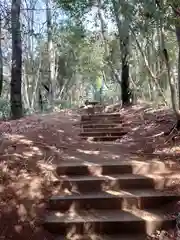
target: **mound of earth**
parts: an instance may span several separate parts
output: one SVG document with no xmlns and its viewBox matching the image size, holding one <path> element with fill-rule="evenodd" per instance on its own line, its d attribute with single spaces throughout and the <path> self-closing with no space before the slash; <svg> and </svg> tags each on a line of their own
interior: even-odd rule
<svg viewBox="0 0 180 240">
<path fill-rule="evenodd" d="M 79 116 L 76 112 L 70 111 L 63 111 L 46 115 L 35 115 L 26 117 L 16 121 L 8 121 L 0 123 L 0 220 L 0 239 L 13 240 L 17 239 L 20 240 L 28 239 L 41 240 L 50 240 L 54 238 L 40 227 L 46 208 L 46 203 L 49 197 L 54 194 L 60 193 L 61 189 L 55 185 L 56 177 L 53 173 L 57 164 L 70 159 L 75 161 L 80 159 L 85 160 L 93 157 L 106 158 L 104 157 L 119 158 L 126 156 L 140 156 L 143 160 L 157 157 L 163 161 L 176 162 L 176 167 L 179 167 L 180 149 L 178 140 L 174 142 L 164 137 L 163 132 L 172 127 L 175 120 L 172 112 L 168 109 L 163 108 L 155 110 L 146 106 L 136 105 L 136 106 L 118 110 L 124 117 L 124 121 L 129 124 L 130 130 L 120 141 L 108 144 L 83 142 L 78 136 L 79 130 Z M 174 183 L 170 190 L 179 191 L 180 183 Z M 158 233 L 153 239 L 158 239 L 159 235 Z M 170 237 L 171 232 L 168 239 L 176 239 Z"/>
</svg>

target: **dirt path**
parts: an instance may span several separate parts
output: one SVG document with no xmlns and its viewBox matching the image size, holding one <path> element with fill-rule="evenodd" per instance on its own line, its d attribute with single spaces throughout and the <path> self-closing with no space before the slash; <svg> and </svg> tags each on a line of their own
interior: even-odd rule
<svg viewBox="0 0 180 240">
<path fill-rule="evenodd" d="M 77 114 L 70 111 L 55 113 L 47 115 L 38 115 L 24 118 L 18 121 L 4 122 L 0 123 L 0 155 L 1 153 L 0 163 L 0 239 L 10 240 L 15 239 L 22 240 L 27 239 L 42 240 L 46 239 L 49 240 L 53 238 L 41 228 L 41 221 L 45 211 L 46 201 L 53 193 L 56 193 L 61 190 L 54 186 L 55 177 L 52 173 L 56 166 L 63 161 L 83 161 L 90 160 L 94 161 L 104 159 L 122 160 L 129 159 L 148 160 L 159 159 L 169 163 L 176 162 L 175 168 L 179 167 L 180 151 L 178 140 L 176 143 L 169 142 L 163 137 L 162 133 L 172 126 L 174 119 L 171 112 L 165 109 L 155 112 L 139 105 L 135 107 L 120 111 L 124 116 L 131 129 L 119 142 L 111 143 L 93 143 L 82 141 L 78 138 L 79 129 L 78 125 L 79 117 Z M 173 189 L 177 190 L 178 183 L 175 183 Z"/>
</svg>

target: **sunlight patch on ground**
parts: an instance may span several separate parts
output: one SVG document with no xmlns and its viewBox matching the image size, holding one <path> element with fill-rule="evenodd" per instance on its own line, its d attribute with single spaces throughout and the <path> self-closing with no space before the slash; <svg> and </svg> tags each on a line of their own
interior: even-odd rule
<svg viewBox="0 0 180 240">
<path fill-rule="evenodd" d="M 43 197 L 41 190 L 42 179 L 39 177 L 30 177 L 26 174 L 24 173 L 23 175 L 22 173 L 18 179 L 18 182 L 14 183 L 16 184 L 12 184 L 12 188 L 13 186 L 15 190 L 16 188 L 16 193 L 19 197 L 23 199 L 24 198 L 29 198 L 30 200 L 37 199 L 42 199 Z"/>
<path fill-rule="evenodd" d="M 64 215 L 64 214 L 60 212 L 56 212 L 55 215 L 55 216 L 60 217 Z"/>
<path fill-rule="evenodd" d="M 155 152 L 157 154 L 161 154 L 159 155 L 166 153 L 170 153 L 176 155 L 176 153 L 180 153 L 180 147 L 178 146 L 174 146 L 172 147 L 165 147 L 161 149 L 157 149 Z"/>
<path fill-rule="evenodd" d="M 144 127 L 146 128 L 143 128 L 147 130 L 152 129 L 156 127 L 156 124 L 152 123 L 153 124 L 147 124 L 149 125 Z"/>
<path fill-rule="evenodd" d="M 64 130 L 60 129 L 58 130 L 57 131 L 57 132 L 62 133 L 64 133 Z"/>
<path fill-rule="evenodd" d="M 55 165 L 51 164 L 51 161 L 53 161 L 53 159 L 49 161 L 47 160 L 44 161 L 42 160 L 37 163 L 37 167 L 38 166 L 42 169 L 44 169 L 50 171 L 54 171 L 56 167 Z"/>
<path fill-rule="evenodd" d="M 28 144 L 29 145 L 33 143 L 34 142 L 30 140 L 25 138 L 23 135 L 14 134 L 12 135 L 8 134 L 4 134 L 4 137 L 8 137 L 6 138 L 12 141 L 18 141 L 18 143 Z"/>
<path fill-rule="evenodd" d="M 121 190 L 119 191 L 109 190 L 105 190 L 104 192 L 114 196 L 123 196 L 126 195 L 133 196 L 135 195 L 131 193 L 126 191 Z"/>
<path fill-rule="evenodd" d="M 158 215 L 154 213 L 146 211 L 146 210 L 139 209 L 135 208 L 137 209 L 126 209 L 126 211 L 134 215 L 135 216 L 140 218 L 144 220 L 151 221 L 157 220 L 161 220 L 161 217 Z"/>
<path fill-rule="evenodd" d="M 84 161 L 83 164 L 84 165 L 89 167 L 94 166 L 102 166 L 100 164 L 89 161 Z"/>
<path fill-rule="evenodd" d="M 83 153 L 90 155 L 92 154 L 95 155 L 99 155 L 100 151 L 87 150 L 77 149 L 78 152 Z"/>
<path fill-rule="evenodd" d="M 105 151 L 104 155 L 105 159 L 112 159 L 113 160 L 121 158 L 119 157 L 121 156 L 110 153 L 106 153 Z"/>
<path fill-rule="evenodd" d="M 30 184 L 29 185 L 29 195 L 30 195 L 32 199 L 36 197 L 37 197 L 41 198 L 42 196 L 41 192 L 39 191 L 41 188 L 41 182 L 39 178 L 34 178 L 36 179 L 32 179 Z"/>
<path fill-rule="evenodd" d="M 164 134 L 164 132 L 159 132 L 161 133 L 155 134 L 153 135 L 152 138 L 159 137 L 159 136 L 163 136 Z"/>
<path fill-rule="evenodd" d="M 102 176 L 109 180 L 112 180 L 117 181 L 117 177 L 110 176 L 106 175 L 99 174 L 98 176 Z"/>
<path fill-rule="evenodd" d="M 69 159 L 77 160 L 80 159 L 74 156 L 68 156 Z"/>
<path fill-rule="evenodd" d="M 39 140 L 40 139 L 44 139 L 45 138 L 41 135 L 38 135 Z"/>
<path fill-rule="evenodd" d="M 29 147 L 31 148 L 27 151 L 23 151 L 22 153 L 22 156 L 26 158 L 34 156 L 34 155 L 43 156 L 43 153 L 39 148 L 35 147 Z"/>
<path fill-rule="evenodd" d="M 132 131 L 136 131 L 140 129 L 140 126 L 139 126 L 132 128 Z"/>
</svg>

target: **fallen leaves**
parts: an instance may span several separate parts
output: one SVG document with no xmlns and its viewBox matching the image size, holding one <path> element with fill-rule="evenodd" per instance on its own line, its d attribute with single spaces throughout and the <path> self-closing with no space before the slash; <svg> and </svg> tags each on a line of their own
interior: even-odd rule
<svg viewBox="0 0 180 240">
<path fill-rule="evenodd" d="M 125 109 L 116 109 L 124 118 L 124 122 L 128 123 L 129 132 L 122 137 L 120 141 L 108 145 L 89 143 L 81 141 L 78 137 L 79 130 L 77 124 L 78 116 L 76 112 L 70 111 L 41 115 L 29 116 L 16 121 L 9 121 L 0 123 L 0 200 L 0 219 L 1 223 L 0 230 L 0 236 L 7 240 L 12 239 L 24 240 L 25 239 L 43 240 L 45 239 L 49 240 L 53 237 L 43 231 L 39 226 L 35 224 L 37 219 L 41 219 L 41 215 L 45 210 L 45 203 L 49 196 L 54 193 L 59 194 L 61 189 L 53 185 L 55 176 L 53 174 L 56 164 L 70 159 L 74 161 L 83 157 L 84 162 L 88 156 L 95 159 L 97 157 L 101 158 L 104 153 L 107 158 L 117 159 L 133 152 L 136 156 L 138 151 L 146 161 L 148 158 L 159 157 L 163 154 L 163 161 L 171 160 L 174 153 L 176 160 L 180 154 L 180 142 L 176 141 L 176 147 L 166 140 L 162 133 L 171 128 L 174 122 L 174 117 L 171 111 L 163 108 L 155 110 L 146 106 L 138 105 L 133 107 L 129 107 Z M 154 240 L 159 236 L 165 240 L 165 233 L 158 233 Z M 170 237 L 174 233 L 168 233 Z"/>
</svg>

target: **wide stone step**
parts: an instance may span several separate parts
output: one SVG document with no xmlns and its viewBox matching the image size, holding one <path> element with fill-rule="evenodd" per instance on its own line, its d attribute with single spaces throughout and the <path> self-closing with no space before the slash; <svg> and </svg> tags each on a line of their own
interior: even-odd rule
<svg viewBox="0 0 180 240">
<path fill-rule="evenodd" d="M 137 234 L 135 235 L 129 234 L 123 235 L 125 234 L 111 235 L 104 235 L 90 234 L 84 235 L 74 234 L 71 236 L 60 236 L 55 239 L 56 240 L 146 240 L 147 238 L 147 236 L 145 235 L 141 235 Z"/>
<path fill-rule="evenodd" d="M 87 120 L 81 121 L 81 126 L 84 125 L 90 125 L 95 124 L 93 125 L 98 124 L 112 124 L 110 125 L 115 124 L 122 124 L 123 122 L 123 120 L 121 119 L 94 119 L 90 120 Z"/>
<path fill-rule="evenodd" d="M 162 211 L 158 210 L 141 210 L 135 209 L 130 211 L 104 210 L 78 211 L 80 212 L 71 211 L 64 213 L 56 211 L 53 211 L 48 214 L 45 219 L 44 226 L 47 230 L 53 233 L 66 235 L 67 234 L 87 234 L 91 235 L 92 233 L 101 234 L 101 233 L 106 234 L 131 233 L 138 234 L 138 233 L 151 235 L 155 230 L 170 228 L 175 226 L 175 217 L 170 216 L 166 215 Z"/>
<path fill-rule="evenodd" d="M 123 161 L 119 162 L 115 161 L 103 162 L 97 162 L 89 161 L 91 162 L 86 161 L 84 162 L 67 162 L 59 164 L 56 169 L 56 173 L 59 175 L 69 175 L 67 176 L 76 175 L 86 175 L 113 174 L 119 174 L 132 173 L 133 171 L 133 166 L 135 169 L 135 166 L 131 164 L 131 162 Z"/>
<path fill-rule="evenodd" d="M 121 119 L 119 118 L 123 119 L 123 116 L 118 113 L 108 114 L 109 113 L 106 113 L 102 114 L 92 114 L 82 115 L 81 117 L 81 121 L 83 121 L 95 119 L 102 119 L 106 118 L 110 119 L 114 118 Z"/>
<path fill-rule="evenodd" d="M 175 163 L 171 162 L 167 164 L 164 162 L 157 160 L 146 161 L 128 160 L 112 160 L 114 161 L 102 160 L 99 161 L 91 159 L 93 160 L 81 161 L 66 161 L 62 162 L 57 166 L 56 170 L 56 174 L 59 175 L 65 175 L 69 176 L 76 175 L 74 176 L 83 175 L 96 175 L 121 174 L 133 173 L 134 174 L 143 174 L 141 175 L 164 173 L 167 177 L 167 174 L 172 174 L 176 173 L 174 165 L 175 165 Z"/>
<path fill-rule="evenodd" d="M 97 129 L 95 128 L 99 129 L 103 128 L 107 129 L 111 128 L 109 129 L 116 128 L 123 128 L 124 126 L 128 126 L 128 124 L 122 123 L 119 124 L 119 123 L 114 124 L 116 123 L 90 123 L 92 122 L 85 124 L 87 123 L 82 122 L 84 123 L 81 123 L 81 126 L 82 124 L 84 129 L 94 128 Z"/>
<path fill-rule="evenodd" d="M 128 173 L 139 174 L 147 174 L 159 172 L 167 174 L 168 173 L 172 174 L 175 172 L 169 169 L 174 166 L 172 162 L 170 166 L 166 164 L 164 162 L 156 160 L 148 161 L 144 162 L 146 161 L 127 160 L 123 161 L 115 160 L 111 161 L 105 160 L 98 161 L 94 160 L 95 161 L 91 160 L 87 161 L 65 161 L 58 165 L 56 169 L 56 173 L 59 175 L 96 175 L 103 174 L 101 175 L 110 174 L 124 174 Z"/>
<path fill-rule="evenodd" d="M 61 185 L 61 189 L 67 189 L 68 191 L 79 192 L 79 193 L 86 192 L 95 192 L 109 190 L 115 190 L 117 191 L 121 189 L 122 190 L 133 189 L 141 189 L 152 188 L 163 189 L 168 186 L 174 181 L 179 180 L 180 176 L 178 173 L 178 175 L 166 174 L 167 175 L 163 174 L 161 176 L 160 172 L 159 174 L 149 174 L 145 176 L 131 174 L 115 175 L 111 175 L 89 176 L 75 176 L 71 177 L 65 176 L 60 176 L 58 180 L 54 181 L 56 185 L 60 184 Z"/>
<path fill-rule="evenodd" d="M 106 190 L 132 189 L 134 188 L 139 189 L 150 188 L 154 188 L 155 184 L 155 182 L 153 178 L 149 178 L 144 176 L 129 174 L 125 174 L 123 175 L 95 176 L 73 176 L 69 177 L 65 176 L 60 176 L 58 181 L 56 181 L 56 184 L 61 184 L 62 189 L 68 189 L 69 191 L 86 192 L 90 192 Z"/>
<path fill-rule="evenodd" d="M 83 132 L 79 134 L 79 136 L 84 137 L 99 137 L 106 136 L 104 137 L 113 136 L 122 136 L 128 133 L 128 131 L 122 130 L 118 131 L 117 129 L 116 131 L 102 132 L 103 131 L 99 132 L 98 131 L 94 132 Z"/>
<path fill-rule="evenodd" d="M 82 141 L 83 140 L 94 141 L 100 141 L 104 142 L 115 141 L 121 139 L 123 135 L 121 134 L 122 135 L 114 136 L 99 136 L 93 137 L 81 136 Z M 124 133 L 124 135 L 126 134 L 128 133 Z"/>
<path fill-rule="evenodd" d="M 85 133 L 94 132 L 100 132 L 109 134 L 119 132 L 117 133 L 124 132 L 128 132 L 129 130 L 129 128 L 125 127 L 127 128 L 123 127 L 125 128 L 121 127 L 123 128 L 83 128 L 83 132 Z"/>
<path fill-rule="evenodd" d="M 110 209 L 115 210 L 115 209 L 119 210 L 123 210 L 125 208 L 130 208 L 130 209 L 135 207 L 141 209 L 157 208 L 163 205 L 176 200 L 180 200 L 180 194 L 179 196 L 175 194 L 171 193 L 166 193 L 158 191 L 152 190 L 143 189 L 141 190 L 119 191 L 93 192 L 88 194 L 78 194 L 76 193 L 69 195 L 54 196 L 49 199 L 49 210 L 55 210 L 68 211 L 72 209 L 76 210 L 82 210 L 97 209 L 106 210 Z"/>
</svg>

